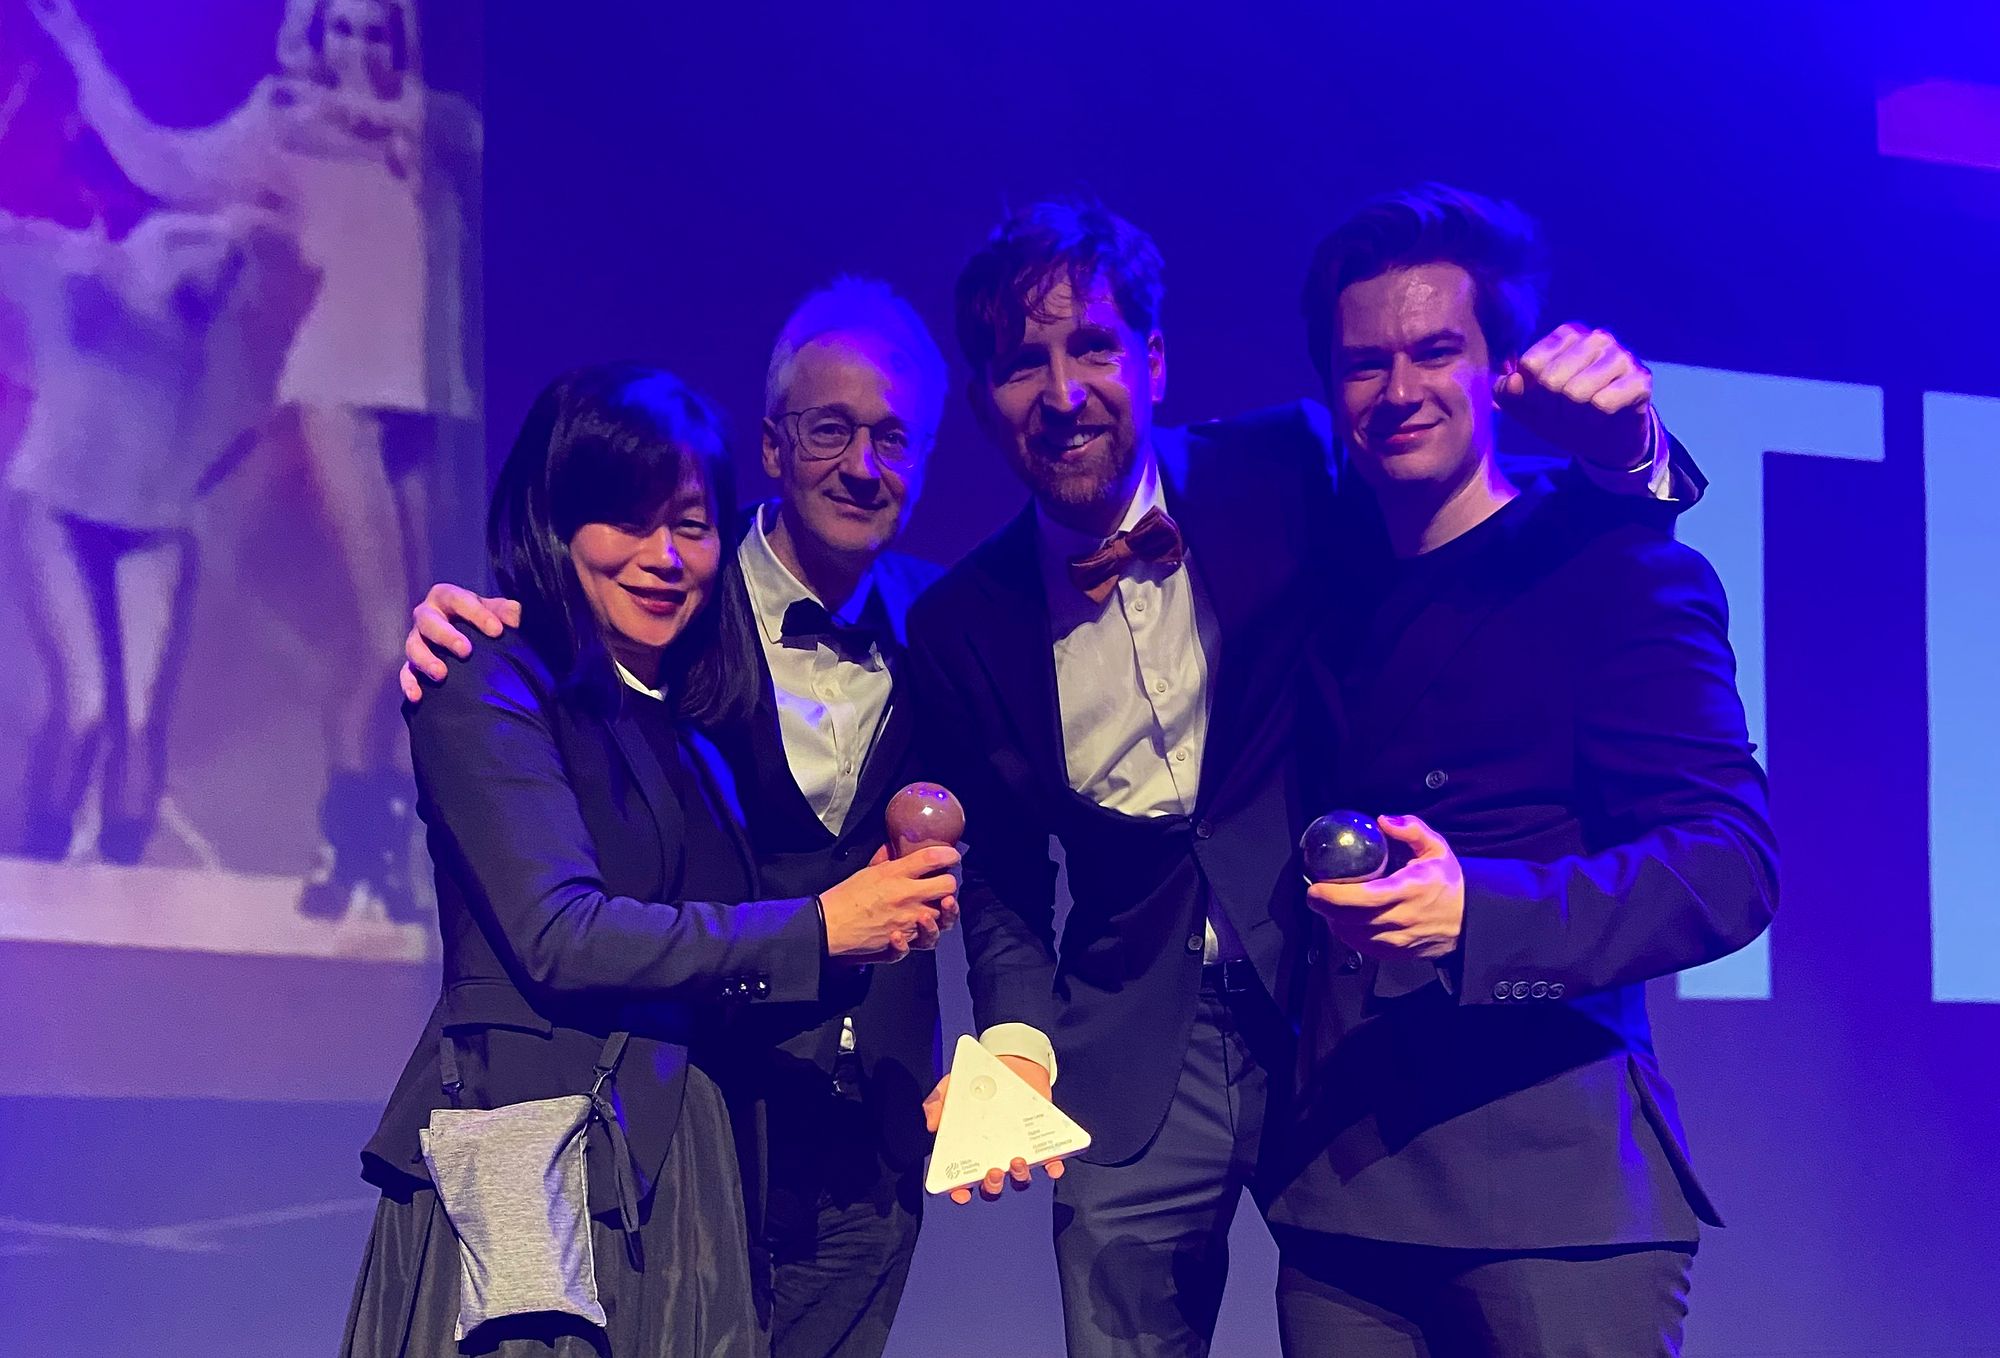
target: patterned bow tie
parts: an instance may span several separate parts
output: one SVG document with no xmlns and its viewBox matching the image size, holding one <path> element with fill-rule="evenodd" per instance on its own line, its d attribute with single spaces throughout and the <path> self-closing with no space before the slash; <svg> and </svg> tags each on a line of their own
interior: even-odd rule
<svg viewBox="0 0 2000 1358">
<path fill-rule="evenodd" d="M 1184 560 L 1184 546 L 1177 524 L 1163 510 L 1156 506 L 1147 511 L 1131 529 L 1120 532 L 1096 551 L 1068 563 L 1071 581 L 1094 603 L 1102 604 L 1116 588 L 1117 582 L 1136 561 L 1178 567 Z"/>
<path fill-rule="evenodd" d="M 837 648 L 852 656 L 867 656 L 880 642 L 881 632 L 870 623 L 869 609 L 864 609 L 863 621 L 851 624 L 835 619 L 819 601 L 809 598 L 800 598 L 787 607 L 781 626 L 782 638 L 787 641 L 824 638 Z"/>
</svg>

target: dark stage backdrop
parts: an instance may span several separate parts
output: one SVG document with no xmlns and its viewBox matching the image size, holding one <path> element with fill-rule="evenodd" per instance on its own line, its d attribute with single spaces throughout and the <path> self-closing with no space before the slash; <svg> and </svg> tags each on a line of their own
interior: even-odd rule
<svg viewBox="0 0 2000 1358">
<path fill-rule="evenodd" d="M 485 16 L 485 401 L 495 449 L 554 370 L 619 355 L 661 361 L 717 397 L 733 417 L 748 478 L 770 337 L 796 296 L 841 271 L 881 275 L 907 292 L 946 344 L 955 269 L 1003 208 L 1048 193 L 1091 190 L 1155 234 L 1168 260 L 1169 420 L 1192 421 L 1312 394 L 1295 299 L 1310 245 L 1366 193 L 1433 177 L 1516 198 L 1545 221 L 1557 261 L 1550 318 L 1605 324 L 1657 367 L 1662 408 L 1715 481 L 1683 532 L 1721 568 L 1785 853 L 1784 908 L 1766 943 L 1653 992 L 1661 1059 L 1680 1090 L 1701 1172 L 1731 1224 L 1702 1242 L 1688 1351 L 1703 1358 L 1953 1358 L 2000 1354 L 1994 1052 L 2000 1045 L 2000 908 L 1985 862 L 2000 813 L 2000 725 L 1987 694 L 2000 616 L 2000 25 L 1986 5 L 1363 6 L 1335 3 L 988 8 L 885 0 L 871 5 L 492 5 Z M 0 946 L 0 1004 L 23 1038 L 1 1062 L 0 1344 L 19 1354 L 321 1352 L 333 1344 L 367 1221 L 354 1155 L 430 998 L 426 965 L 183 951 L 165 971 L 151 954 L 85 940 Z M 1045 1189 L 989 1209 L 932 1205 L 893 1354 L 1057 1355 L 1061 1346 Z M 909 541 L 947 562 L 1005 519 L 1022 495 L 955 399 Z M 1275 1353 L 1271 1244 L 1245 1203 L 1217 1353 Z M 959 953 L 946 950 L 947 1039 L 969 1026 Z"/>
</svg>

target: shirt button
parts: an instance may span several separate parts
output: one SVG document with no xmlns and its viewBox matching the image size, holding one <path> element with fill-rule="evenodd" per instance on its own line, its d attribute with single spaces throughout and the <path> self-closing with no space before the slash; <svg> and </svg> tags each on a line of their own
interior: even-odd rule
<svg viewBox="0 0 2000 1358">
<path fill-rule="evenodd" d="M 1163 679 L 1155 681 L 1154 688 L 1156 693 L 1165 694 L 1168 690 L 1168 682 Z"/>
<path fill-rule="evenodd" d="M 1177 762 L 1185 762 L 1187 758 L 1187 750 L 1184 748 L 1175 751 L 1174 757 Z"/>
<path fill-rule="evenodd" d="M 1425 776 L 1425 786 L 1434 791 L 1442 788 L 1448 781 L 1448 774 L 1442 770 L 1432 770 Z"/>
<path fill-rule="evenodd" d="M 1198 932 L 1190 935 L 1186 942 L 1186 950 L 1191 953 L 1201 953 L 1204 948 L 1204 935 Z"/>
<path fill-rule="evenodd" d="M 1138 599 L 1133 601 L 1133 611 L 1137 613 L 1144 613 L 1147 607 L 1145 599 Z"/>
</svg>

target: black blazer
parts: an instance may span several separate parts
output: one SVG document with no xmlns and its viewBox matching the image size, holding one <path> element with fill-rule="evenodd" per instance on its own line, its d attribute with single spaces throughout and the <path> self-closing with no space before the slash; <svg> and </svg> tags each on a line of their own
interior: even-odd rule
<svg viewBox="0 0 2000 1358">
<path fill-rule="evenodd" d="M 1228 916 L 1271 994 L 1286 996 L 1288 960 L 1303 933 L 1289 835 L 1301 812 L 1291 737 L 1298 692 L 1295 675 L 1333 511 L 1322 410 L 1297 404 L 1228 422 L 1154 433 L 1165 497 L 1187 545 L 1191 572 L 1217 623 L 1218 656 L 1209 678 L 1210 714 L 1195 814 L 1143 820 L 1106 811 L 1071 791 L 1064 755 L 1049 616 L 1032 505 L 951 571 L 919 601 L 910 619 L 911 656 L 928 770 L 965 801 L 969 844 L 961 902 L 977 1023 L 1028 1021 L 1049 1034 L 1060 1053 L 1056 1100 L 1092 1133 L 1091 1161 L 1121 1161 L 1143 1148 L 1164 1117 L 1183 1062 L 1202 963 L 1204 885 Z M 1072 902 L 1060 951 L 1054 938 L 1053 834 L 1063 845 Z"/>
<path fill-rule="evenodd" d="M 646 1205 L 677 1124 L 691 1044 L 742 1007 L 814 1000 L 820 993 L 824 944 L 816 906 L 809 896 L 742 903 L 675 901 L 686 817 L 713 813 L 679 805 L 622 689 L 618 711 L 607 719 L 559 692 L 555 677 L 517 631 L 496 640 L 475 637 L 471 656 L 407 712 L 422 817 L 437 878 L 444 991 L 363 1154 L 365 1178 L 391 1190 L 428 1180 L 416 1133 L 445 1101 L 437 1068 L 440 1032 L 454 1034 L 465 1084 L 459 1107 L 483 1107 L 585 1092 L 606 1033 L 625 1027 L 635 1034 L 616 1076 L 616 1094 Z M 707 746 L 706 773 L 753 881 L 754 871 L 727 766 Z M 589 1173 L 594 1210 L 616 1207 L 606 1136 L 593 1129 Z"/>
<path fill-rule="evenodd" d="M 1396 624 L 1362 633 L 1344 618 L 1315 638 L 1306 675 L 1315 706 L 1335 723 L 1319 804 L 1422 817 L 1451 843 L 1464 865 L 1467 907 L 1454 995 L 1426 962 L 1344 969 L 1329 938 L 1316 948 L 1301 1039 L 1302 1095 L 1272 1219 L 1311 1229 L 1438 1246 L 1517 1250 L 1695 1239 L 1697 1220 L 1719 1220 L 1692 1171 L 1672 1094 L 1653 1054 L 1642 983 L 1735 951 L 1764 930 L 1776 905 L 1776 864 L 1763 775 L 1747 739 L 1719 582 L 1704 559 L 1650 527 L 1619 524 L 1574 493 L 1525 495 L 1486 527 L 1474 550 L 1382 611 Z M 1351 664 L 1360 679 L 1347 706 L 1340 675 Z"/>
<path fill-rule="evenodd" d="M 849 816 L 836 834 L 815 815 L 792 775 L 781 736 L 774 686 L 761 644 L 757 647 L 757 701 L 747 720 L 711 733 L 745 794 L 749 834 L 765 890 L 809 896 L 836 884 L 866 864 L 885 841 L 885 803 L 900 787 L 922 776 L 914 757 L 914 720 L 904 658 L 905 621 L 912 601 L 940 574 L 939 567 L 902 553 L 888 552 L 875 565 L 875 595 L 892 634 L 881 643 L 894 685 L 890 708 L 865 765 Z M 869 967 L 865 995 L 858 1002 L 831 995 L 821 1004 L 770 1006 L 757 1019 L 772 1026 L 775 1044 L 764 1053 L 760 1086 L 765 1098 L 779 1104 L 794 1100 L 811 1109 L 825 1092 L 837 1058 L 842 1018 L 852 1014 L 865 1095 L 877 1118 L 887 1158 L 901 1167 L 916 1164 L 929 1149 L 920 1103 L 937 1079 L 939 1012 L 935 956 L 917 951 L 894 965 Z M 745 628 L 755 635 L 758 626 L 739 572 L 732 562 L 718 606 L 737 611 Z"/>
</svg>

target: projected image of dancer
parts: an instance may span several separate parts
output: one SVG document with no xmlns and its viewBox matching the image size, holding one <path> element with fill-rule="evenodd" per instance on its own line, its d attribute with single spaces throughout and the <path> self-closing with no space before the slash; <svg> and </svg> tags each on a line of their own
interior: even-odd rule
<svg viewBox="0 0 2000 1358">
<path fill-rule="evenodd" d="M 277 71 L 259 83 L 239 108 L 213 126 L 183 130 L 159 126 L 140 111 L 69 0 L 32 0 L 33 10 L 75 69 L 81 115 L 136 185 L 169 206 L 200 211 L 235 203 L 270 209 L 287 222 L 322 284 L 289 349 L 279 383 L 279 400 L 290 409 L 331 525 L 337 576 L 325 582 L 327 597 L 351 601 L 362 639 L 400 633 L 405 599 L 429 575 L 426 479 L 443 421 L 470 418 L 476 409 L 463 354 L 461 264 L 480 148 L 478 116 L 460 98 L 428 89 L 421 80 L 416 15 L 406 0 L 293 0 L 277 38 Z M 303 894 L 302 910 L 334 918 L 370 897 L 393 918 L 411 918 L 407 777 L 396 770 L 392 685 L 335 685 L 326 718 L 332 767 L 320 815 L 326 858 Z"/>
<path fill-rule="evenodd" d="M 165 801 L 167 731 L 198 579 L 194 518 L 197 502 L 272 414 L 278 371 L 316 284 L 288 228 L 263 208 L 240 205 L 201 211 L 154 211 L 79 117 L 73 72 L 22 3 L 0 7 L 0 68 L 12 73 L 0 115 L 0 149 L 10 170 L 0 191 L 0 369 L 4 371 L 5 549 L 47 692 L 47 706 L 23 765 L 23 830 L 13 847 L 31 858 L 135 862 L 144 854 Z"/>
<path fill-rule="evenodd" d="M 290 235 L 257 209 L 230 208 L 214 214 L 153 213 L 117 242 L 97 227 L 81 230 L 0 215 L 0 282 L 25 325 L 32 370 L 29 414 L 6 475 L 16 574 L 50 688 L 50 708 L 28 762 L 24 853 L 57 860 L 93 847 L 76 841 L 77 820 L 94 774 L 102 781 L 94 851 L 107 862 L 136 863 L 151 839 L 164 794 L 167 723 L 186 641 L 198 569 L 193 520 L 198 498 L 269 416 L 283 350 L 312 296 L 313 280 Z"/>
</svg>

